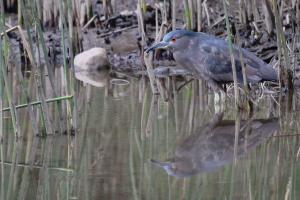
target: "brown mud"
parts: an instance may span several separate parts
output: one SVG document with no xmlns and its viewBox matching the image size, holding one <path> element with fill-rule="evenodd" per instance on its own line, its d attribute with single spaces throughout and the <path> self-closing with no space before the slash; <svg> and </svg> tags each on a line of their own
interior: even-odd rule
<svg viewBox="0 0 300 200">
<path fill-rule="evenodd" d="M 107 50 L 110 62 L 113 70 L 127 74 L 139 76 L 145 68 L 141 55 L 145 49 L 142 49 L 140 34 L 138 28 L 138 23 L 136 11 L 137 2 L 134 0 L 129 1 L 121 1 L 116 7 L 114 14 L 107 19 L 103 19 L 103 13 L 99 12 L 94 12 L 94 19 L 89 21 L 80 30 L 80 41 L 83 51 L 94 47 L 102 47 Z M 229 18 L 233 35 L 236 43 L 245 48 L 253 52 L 267 63 L 276 64 L 278 60 L 277 38 L 274 32 L 268 33 L 267 28 L 263 20 L 254 20 L 252 15 L 247 23 L 241 24 L 239 18 L 237 1 L 231 1 L 230 13 Z M 209 12 L 209 20 L 204 18 L 202 26 L 202 31 L 226 39 L 226 27 L 222 2 L 220 1 L 210 1 L 207 5 Z M 57 65 L 62 65 L 63 61 L 63 56 L 61 50 L 61 34 L 57 27 L 51 27 L 49 23 L 45 23 L 44 28 L 45 33 L 44 35 L 48 51 L 48 55 L 52 64 Z M 297 21 L 295 15 L 295 11 L 287 6 L 283 13 L 283 26 L 287 43 L 292 47 L 297 25 Z M 145 48 L 154 42 L 155 34 L 155 2 L 149 1 L 144 15 L 145 31 L 147 39 Z M 164 52 L 159 52 L 156 56 L 155 65 L 162 67 L 174 66 L 175 64 L 170 53 Z M 20 36 L 15 33 L 9 33 L 8 35 L 13 44 L 13 48 L 15 52 L 20 52 Z M 297 55 L 294 66 L 295 78 L 300 77 L 299 60 Z M 17 16 L 14 14 L 9 14 L 8 21 L 12 26 L 17 24 Z M 178 3 L 178 17 L 183 17 L 183 3 Z M 176 24 L 178 28 L 184 27 L 184 19 L 178 18 Z M 296 53 L 299 53 L 300 45 L 300 41 L 295 40 L 294 48 Z M 263 11 L 262 6 L 258 6 L 258 10 L 261 16 Z M 161 23 L 161 15 L 158 9 L 158 22 Z M 94 1 L 96 7 L 98 1 Z M 240 41 L 237 40 L 239 34 Z"/>
</svg>

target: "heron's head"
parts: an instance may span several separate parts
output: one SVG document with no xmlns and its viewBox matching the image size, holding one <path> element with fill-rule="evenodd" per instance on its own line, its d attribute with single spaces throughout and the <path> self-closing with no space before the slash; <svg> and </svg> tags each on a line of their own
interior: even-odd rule
<svg viewBox="0 0 300 200">
<path fill-rule="evenodd" d="M 179 50 L 183 50 L 189 45 L 189 41 L 197 36 L 197 33 L 195 32 L 184 30 L 175 30 L 166 34 L 161 42 L 155 44 L 146 50 L 146 53 L 150 53 L 148 52 L 153 51 L 156 49 L 167 49 L 173 51 Z"/>
<path fill-rule="evenodd" d="M 168 175 L 177 177 L 178 178 L 182 178 L 194 175 L 194 174 L 198 173 L 198 170 L 192 167 L 194 166 L 188 161 L 183 159 L 184 160 L 178 160 L 175 158 L 171 158 L 164 162 L 162 162 L 152 159 L 150 161 L 157 166 L 162 168 L 166 171 Z"/>
</svg>

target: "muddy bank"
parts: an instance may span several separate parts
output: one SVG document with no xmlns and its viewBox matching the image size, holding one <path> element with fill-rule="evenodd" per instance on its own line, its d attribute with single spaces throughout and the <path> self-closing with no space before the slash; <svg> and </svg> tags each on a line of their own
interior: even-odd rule
<svg viewBox="0 0 300 200">
<path fill-rule="evenodd" d="M 107 49 L 109 60 L 113 70 L 133 75 L 137 75 L 139 71 L 141 71 L 145 69 L 141 56 L 146 47 L 154 42 L 156 29 L 155 24 L 155 11 L 158 5 L 151 1 L 149 3 L 144 14 L 144 18 L 146 38 L 146 43 L 143 50 L 141 42 L 142 38 L 138 28 L 138 22 L 136 8 L 136 2 L 132 0 L 116 6 L 113 14 L 105 19 L 105 15 L 104 10 L 100 8 L 102 4 L 98 2 L 93 2 L 94 8 L 98 8 L 98 12 L 93 13 L 93 18 L 77 29 L 81 51 L 89 49 L 93 47 L 101 47 Z M 238 2 L 231 0 L 230 17 L 231 28 L 234 35 L 235 43 L 253 52 L 265 61 L 274 65 L 278 65 L 278 56 L 277 39 L 274 30 L 270 32 L 264 21 L 264 13 L 263 5 L 259 4 L 257 8 L 259 19 L 254 19 L 253 15 L 248 16 L 247 20 L 243 25 L 240 21 L 238 11 Z M 226 38 L 226 27 L 222 2 L 211 1 L 205 5 L 203 14 L 202 31 L 215 35 L 222 38 Z M 45 39 L 49 58 L 54 66 L 63 64 L 61 33 L 55 28 L 45 22 Z M 292 52 L 299 52 L 300 43 L 298 39 L 300 37 L 294 33 L 297 26 L 297 20 L 295 17 L 295 10 L 289 4 L 283 11 L 283 26 L 287 43 L 291 50 L 291 58 Z M 175 64 L 169 52 L 159 51 L 156 56 L 155 65 L 160 66 L 174 66 Z M 184 20 L 182 17 L 184 14 L 183 3 L 178 3 L 176 25 L 179 28 L 184 27 Z M 14 48 L 19 48 L 20 35 L 13 33 L 8 35 L 15 45 Z M 299 73 L 299 58 L 297 55 L 292 61 L 296 77 L 300 76 Z M 16 24 L 16 15 L 11 15 L 8 19 L 7 23 Z M 158 18 L 158 23 L 162 22 L 161 12 L 157 8 Z M 70 58 L 70 48 L 67 57 Z M 171 30 L 171 26 L 169 26 L 168 30 Z M 14 52 L 20 52 L 15 49 Z M 171 5 L 167 4 L 167 7 Z"/>
</svg>

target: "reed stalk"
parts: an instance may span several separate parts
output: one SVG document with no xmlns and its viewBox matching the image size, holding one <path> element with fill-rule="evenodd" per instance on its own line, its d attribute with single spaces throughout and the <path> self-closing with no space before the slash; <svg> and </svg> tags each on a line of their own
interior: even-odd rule
<svg viewBox="0 0 300 200">
<path fill-rule="evenodd" d="M 153 126 L 155 119 L 155 118 L 157 115 L 158 98 L 158 96 L 154 95 L 153 97 L 152 95 L 151 101 L 150 108 L 148 116 L 148 118 L 145 129 L 146 137 L 148 137 L 153 134 Z"/>
<path fill-rule="evenodd" d="M 150 52 L 148 55 L 147 52 L 144 56 L 144 59 L 148 74 L 149 79 L 150 81 L 151 89 L 153 94 L 159 94 L 159 91 L 157 85 L 156 79 L 154 75 L 153 68 L 153 52 Z"/>
<path fill-rule="evenodd" d="M 238 86 L 237 79 L 237 74 L 236 69 L 235 60 L 233 52 L 232 37 L 228 15 L 227 8 L 227 4 L 226 0 L 223 0 L 223 4 L 225 16 L 226 23 L 227 35 L 228 46 L 230 54 L 232 69 L 234 85 L 235 103 L 235 109 L 238 110 L 239 96 Z"/>
<path fill-rule="evenodd" d="M 130 141 L 129 148 L 129 162 L 130 178 L 130 182 L 132 191 L 133 199 L 136 200 L 140 199 L 138 195 L 138 193 L 136 181 L 135 172 L 134 159 L 133 144 L 132 144 L 134 140 L 134 130 L 133 128 L 130 132 L 130 136 L 129 143 Z"/>
<path fill-rule="evenodd" d="M 272 34 L 275 27 L 274 14 L 272 10 L 272 6 L 270 0 L 263 0 L 262 3 L 262 7 L 264 15 L 265 24 L 266 24 L 267 31 L 270 35 Z"/>
<path fill-rule="evenodd" d="M 60 12 L 64 14 L 60 15 L 60 20 L 59 27 L 61 34 L 61 44 L 63 52 L 63 61 L 64 59 L 63 68 L 63 73 L 64 91 L 65 95 L 71 94 L 70 93 L 71 87 L 68 81 L 72 78 L 68 76 L 67 55 L 67 47 L 66 40 L 69 42 L 68 46 L 70 50 L 71 54 L 71 66 L 73 70 L 73 76 L 75 72 L 74 68 L 73 59 L 74 58 L 72 41 L 73 37 L 73 21 L 70 16 L 71 14 L 71 6 L 70 1 L 65 3 L 61 2 L 60 3 Z M 72 111 L 71 106 L 72 108 L 70 101 L 66 101 L 67 111 L 67 131 L 69 134 L 72 127 Z M 66 21 L 65 16 L 65 12 L 66 8 L 68 13 L 67 13 L 69 24 Z M 65 34 L 68 30 L 69 34 Z"/>
<path fill-rule="evenodd" d="M 253 13 L 252 13 L 254 17 L 254 21 L 257 22 L 260 18 L 258 9 L 257 0 L 251 0 L 252 9 Z"/>
<path fill-rule="evenodd" d="M 29 103 L 31 101 L 31 97 L 30 92 L 27 86 L 26 85 L 22 72 L 21 66 L 22 65 L 18 64 L 16 66 L 16 71 L 19 82 L 20 87 L 21 91 L 21 93 L 25 98 L 27 103 Z M 28 110 L 30 118 L 30 122 L 31 122 L 34 134 L 35 135 L 39 134 L 38 133 L 38 126 L 36 122 L 34 111 L 34 107 L 29 104 L 28 106 Z M 32 81 L 32 79 L 30 76 L 29 84 L 29 86 Z M 17 110 L 17 106 L 16 104 L 16 108 Z"/>
<path fill-rule="evenodd" d="M 191 26 L 190 29 L 193 30 L 195 29 L 195 25 L 194 12 L 195 12 L 194 9 L 194 0 L 188 0 L 189 12 L 190 22 Z"/>
<path fill-rule="evenodd" d="M 76 31 L 74 31 L 74 28 L 72 24 L 73 20 L 72 13 L 73 9 L 72 2 L 71 0 L 67 0 L 68 21 L 69 33 L 68 41 L 69 45 L 70 53 L 70 64 L 72 71 L 70 79 L 70 93 L 75 97 L 72 99 L 73 104 L 72 125 L 76 135 L 77 127 L 77 110 L 78 112 L 77 105 L 77 100 L 76 96 L 77 92 L 77 86 L 78 86 L 77 82 L 75 78 L 74 56 L 74 53 L 79 53 L 80 49 L 76 47 L 80 46 L 78 45 L 72 45 L 74 44 L 78 41 L 78 37 L 75 37 Z M 79 30 L 77 23 L 76 24 L 76 29 Z M 75 52 L 74 50 L 75 48 Z"/>
<path fill-rule="evenodd" d="M 24 163 L 18 163 L 16 164 L 18 167 L 29 168 L 38 169 L 42 169 L 43 167 L 43 165 L 32 164 Z M 72 168 L 65 168 L 48 166 L 47 168 L 48 170 L 59 171 L 71 173 L 74 173 L 74 169 Z M 8 166 L 12 166 L 14 164 L 11 162 L 4 162 L 4 165 Z"/>
<path fill-rule="evenodd" d="M 54 80 L 55 81 L 53 70 L 54 68 L 54 66 L 51 66 L 50 63 L 48 56 L 46 44 L 45 42 L 43 33 L 40 20 L 35 15 L 35 24 L 37 32 L 38 44 L 40 44 L 42 48 L 43 58 L 45 62 L 45 66 L 46 65 L 49 78 L 50 83 L 54 96 L 58 96 L 58 94 L 55 88 Z M 45 75 L 41 74 L 42 81 L 44 81 L 44 76 Z M 40 67 L 41 69 L 41 66 Z"/>
<path fill-rule="evenodd" d="M 250 98 L 249 93 L 247 80 L 246 71 L 246 66 L 244 60 L 244 58 L 242 54 L 241 48 L 239 48 L 239 57 L 241 62 L 242 68 L 243 84 L 243 88 L 246 94 L 246 96 L 248 99 L 247 108 L 249 111 L 249 115 L 251 115 L 252 111 L 252 103 L 249 98 Z M 236 31 L 237 39 L 237 43 L 240 47 L 240 35 L 239 30 Z"/>
<path fill-rule="evenodd" d="M 73 95 L 68 95 L 70 96 L 65 96 L 59 97 L 48 99 L 47 98 L 46 103 L 50 103 L 59 101 L 68 100 L 73 98 Z M 42 104 L 42 101 L 34 101 L 36 102 L 28 103 L 24 104 L 16 105 L 16 109 L 25 108 L 31 105 L 31 106 L 40 105 Z M 3 112 L 9 111 L 10 109 L 10 107 L 6 107 L 8 108 L 3 108 L 2 111 Z"/>
<path fill-rule="evenodd" d="M 239 0 L 239 20 L 241 24 L 246 24 L 247 22 L 247 12 L 246 5 L 244 0 Z"/>
<path fill-rule="evenodd" d="M 189 0 L 184 0 L 184 17 L 186 24 L 186 28 L 190 30 L 192 27 L 192 22 L 190 9 L 189 4 Z"/>
<path fill-rule="evenodd" d="M 20 187 L 20 191 L 18 195 L 20 199 L 25 199 L 28 193 L 29 189 L 28 189 L 31 182 L 29 181 L 28 181 L 30 177 L 30 172 L 31 168 L 30 167 L 34 165 L 35 158 L 38 148 L 38 141 L 40 139 L 33 134 L 28 134 L 27 139 L 28 142 L 26 144 L 25 156 L 24 163 L 23 162 L 20 166 L 20 162 L 18 162 L 17 167 L 22 167 L 23 165 L 25 166 L 23 172 L 21 179 Z M 7 162 L 6 161 L 6 165 L 8 166 L 11 164 Z"/>
<path fill-rule="evenodd" d="M 26 86 L 24 82 L 24 78 L 21 71 L 21 69 L 19 66 L 18 72 L 21 83 L 22 92 L 26 97 L 27 102 L 29 111 L 29 114 L 31 119 L 33 130 L 35 134 L 38 134 L 38 123 L 37 123 L 35 115 L 33 106 L 32 106 L 28 103 L 31 102 L 31 94 L 30 89 L 26 88 Z M 18 30 L 21 37 L 22 43 L 23 44 L 28 55 L 30 60 L 34 61 L 33 55 L 30 49 L 30 46 L 27 41 L 25 35 L 20 27 L 21 26 L 17 26 L 17 30 Z M 32 80 L 33 82 L 33 77 L 31 76 L 29 81 L 29 85 L 31 85 Z M 34 73 L 34 68 L 33 70 L 33 75 Z"/>
<path fill-rule="evenodd" d="M 285 67 L 283 69 L 281 65 L 279 65 L 281 73 L 284 75 L 282 77 L 280 73 L 280 83 L 284 82 L 286 86 L 288 86 L 289 89 L 292 89 L 292 83 L 291 78 L 292 80 L 292 75 L 291 64 L 289 59 L 288 52 L 286 45 L 286 41 L 285 36 L 283 31 L 282 18 L 280 14 L 279 14 L 277 2 L 278 1 L 272 0 L 272 4 L 274 12 L 276 29 L 277 41 L 278 49 L 279 61 L 283 55 Z"/>
<path fill-rule="evenodd" d="M 156 81 L 156 79 L 154 75 L 153 68 L 153 52 L 148 53 L 144 54 L 143 59 L 144 60 L 148 75 L 150 81 L 151 89 L 153 94 L 159 94 L 159 92 L 157 84 L 161 84 L 160 83 Z M 162 36 L 163 32 L 163 26 L 164 22 L 163 22 L 159 31 L 157 31 L 157 27 L 156 28 L 156 35 L 155 40 L 156 42 L 160 40 Z M 156 26 L 159 26 L 158 25 L 158 13 L 156 10 Z M 140 29 L 144 28 L 143 27 L 141 23 Z M 142 39 L 144 34 L 145 33 L 142 33 Z M 162 13 L 164 13 L 164 12 L 165 11 L 161 10 Z M 144 47 L 142 45 L 142 52 Z M 138 7 L 140 7 L 139 5 Z M 163 15 L 165 14 L 161 14 Z M 140 10 L 141 12 L 141 9 Z M 140 21 L 139 22 L 140 24 Z M 143 39 L 142 40 L 143 42 Z"/>
<path fill-rule="evenodd" d="M 155 37 L 157 37 L 159 30 L 159 21 L 158 16 L 159 18 L 158 13 L 158 8 L 156 5 L 155 10 Z M 156 1 L 157 3 L 157 0 Z"/>
<path fill-rule="evenodd" d="M 197 31 L 200 32 L 201 32 L 202 28 L 202 20 L 203 22 L 202 15 L 202 0 L 197 0 Z"/>
<path fill-rule="evenodd" d="M 8 80 L 7 73 L 5 67 L 5 59 L 8 63 L 8 58 L 5 58 L 5 55 L 4 55 L 2 50 L 7 50 L 7 47 L 4 46 L 9 44 L 5 44 L 5 40 L 4 42 L 1 38 L 0 41 L 0 47 L 1 47 L 0 51 L 1 69 L 1 76 L 3 79 L 4 87 L 7 100 L 9 104 L 9 108 L 11 116 L 12 123 L 15 136 L 18 138 L 20 133 L 19 122 L 17 118 L 17 113 L 15 107 L 15 105 L 12 99 L 12 94 L 10 90 L 10 88 L 11 88 Z"/>
<path fill-rule="evenodd" d="M 7 185 L 7 192 L 6 199 L 15 199 L 13 195 L 16 195 L 13 192 L 14 183 L 13 185 L 15 178 L 16 180 L 17 170 L 18 170 L 17 167 L 19 150 L 18 147 L 21 141 L 22 140 L 14 140 L 13 143 L 12 156 L 11 154 L 12 165 L 10 170 L 9 177 Z"/>
<path fill-rule="evenodd" d="M 23 44 L 28 54 L 32 67 L 32 74 L 35 74 L 35 81 L 38 93 L 38 97 L 39 97 L 42 103 L 41 104 L 41 108 L 45 118 L 44 125 L 45 123 L 46 132 L 49 134 L 53 134 L 54 132 L 51 125 L 48 108 L 46 103 L 45 100 L 45 96 L 44 91 L 42 87 L 41 77 L 41 70 L 39 66 L 38 68 L 33 52 L 33 43 L 30 25 L 29 22 L 28 12 L 25 5 L 25 0 L 21 1 L 23 9 L 22 11 L 24 19 L 24 24 L 27 31 L 28 39 L 28 43 L 23 32 L 19 26 L 19 29 Z"/>
<path fill-rule="evenodd" d="M 206 12 L 207 23 L 210 28 L 211 25 L 209 11 L 207 5 L 207 0 L 204 0 L 202 4 L 204 8 L 205 14 Z"/>
<path fill-rule="evenodd" d="M 143 59 L 145 44 L 146 46 L 146 37 L 145 28 L 144 15 L 142 7 L 143 9 L 143 1 L 141 0 L 139 0 L 137 6 L 137 11 L 138 25 L 139 33 L 141 36 L 141 51 L 142 59 Z"/>
<path fill-rule="evenodd" d="M 187 130 L 189 134 L 192 134 L 194 123 L 196 121 L 195 118 L 195 110 L 197 110 L 197 103 L 196 98 L 198 94 L 198 92 L 196 86 L 198 83 L 197 79 L 192 82 L 191 89 L 191 99 L 189 103 L 188 116 L 188 121 L 187 126 L 188 124 Z"/>
<path fill-rule="evenodd" d="M 172 86 L 173 92 L 172 90 L 173 96 L 174 105 L 175 125 L 175 129 L 177 133 L 179 130 L 179 112 L 178 97 L 178 93 L 176 83 L 176 78 L 177 77 L 173 76 L 171 82 L 172 80 Z"/>
<path fill-rule="evenodd" d="M 23 25 L 24 21 L 24 19 L 22 13 L 22 5 L 21 1 L 23 0 L 18 0 L 18 25 L 21 26 Z"/>
<path fill-rule="evenodd" d="M 177 7 L 176 9 L 177 3 L 176 1 L 178 0 L 172 0 L 172 30 L 175 30 L 176 28 L 176 11 Z"/>
<path fill-rule="evenodd" d="M 1 180 L 0 195 L 1 199 L 5 199 L 5 185 L 4 187 L 5 181 L 4 161 L 5 159 L 4 155 L 3 140 L 3 111 L 2 113 L 4 95 L 3 94 L 3 80 L 2 73 L 0 73 L 0 146 L 1 172 Z M 5 22 L 4 9 L 4 2 L 2 1 L 0 1 L 0 33 L 3 31 Z M 0 59 L 0 67 L 1 69 L 4 68 L 4 64 L 3 59 Z M 2 45 L 0 45 L 0 58 L 2 58 Z M 2 40 L 1 36 L 0 35 L 0 44 Z"/>
<path fill-rule="evenodd" d="M 106 20 L 107 19 L 111 16 L 113 15 L 113 10 L 111 0 L 103 0 L 102 3 L 103 1 L 103 5 L 105 16 Z"/>
<path fill-rule="evenodd" d="M 51 65 L 48 56 L 46 44 L 44 39 L 44 35 L 42 29 L 42 25 L 41 27 L 42 22 L 39 10 L 41 6 L 40 4 L 34 4 L 36 5 L 32 7 L 31 10 L 33 10 L 34 15 L 34 19 L 37 32 L 38 44 L 40 44 L 42 48 L 43 58 L 45 62 L 47 69 L 49 79 L 50 83 L 54 96 L 58 96 L 58 92 L 56 90 L 54 82 L 55 80 L 54 74 L 53 72 L 54 66 Z M 62 110 L 61 107 L 60 103 L 58 101 L 57 108 L 60 119 L 62 119 L 63 118 L 61 110 Z M 43 70 L 41 67 L 41 79 L 42 83 L 45 82 L 44 76 L 43 74 Z M 61 120 L 59 120 L 60 128 L 61 126 L 61 131 L 63 131 L 63 125 L 61 121 Z M 61 13 L 60 17 L 62 15 Z"/>
<path fill-rule="evenodd" d="M 39 44 L 37 40 L 36 46 L 36 50 L 38 54 L 38 58 L 37 63 L 35 82 L 37 87 L 38 93 L 38 98 L 42 100 L 41 109 L 42 113 L 42 117 L 44 124 L 45 129 L 47 134 L 54 134 L 54 131 L 52 127 L 52 124 L 50 120 L 50 115 L 49 108 L 45 101 L 46 97 L 46 89 L 45 82 L 44 70 L 42 66 L 41 59 L 40 45 Z"/>
<path fill-rule="evenodd" d="M 144 140 L 146 134 L 145 132 L 147 123 L 146 125 L 146 122 L 147 118 L 146 111 L 147 99 L 148 97 L 147 92 L 144 92 L 143 95 L 142 100 L 141 104 L 142 103 L 141 115 L 140 120 L 141 134 L 140 138 L 142 139 L 140 140 Z"/>
</svg>

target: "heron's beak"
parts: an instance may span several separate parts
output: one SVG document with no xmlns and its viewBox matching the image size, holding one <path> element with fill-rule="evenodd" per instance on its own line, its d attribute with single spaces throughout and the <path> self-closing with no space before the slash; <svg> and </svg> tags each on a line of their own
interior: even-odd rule
<svg viewBox="0 0 300 200">
<path fill-rule="evenodd" d="M 180 175 L 176 174 L 176 166 L 173 166 L 172 168 L 173 163 L 168 161 L 164 162 L 156 161 L 158 160 L 151 159 L 150 161 L 157 166 L 163 168 L 166 172 L 169 175 L 177 177 L 180 177 Z"/>
<path fill-rule="evenodd" d="M 150 159 L 150 162 L 158 166 L 163 168 L 168 167 L 172 164 L 169 162 L 162 162 L 152 159 Z"/>
<path fill-rule="evenodd" d="M 162 41 L 160 42 L 155 44 L 146 50 L 145 52 L 148 53 L 151 51 L 154 51 L 156 49 L 160 49 L 167 48 L 169 43 L 167 42 Z"/>
</svg>

